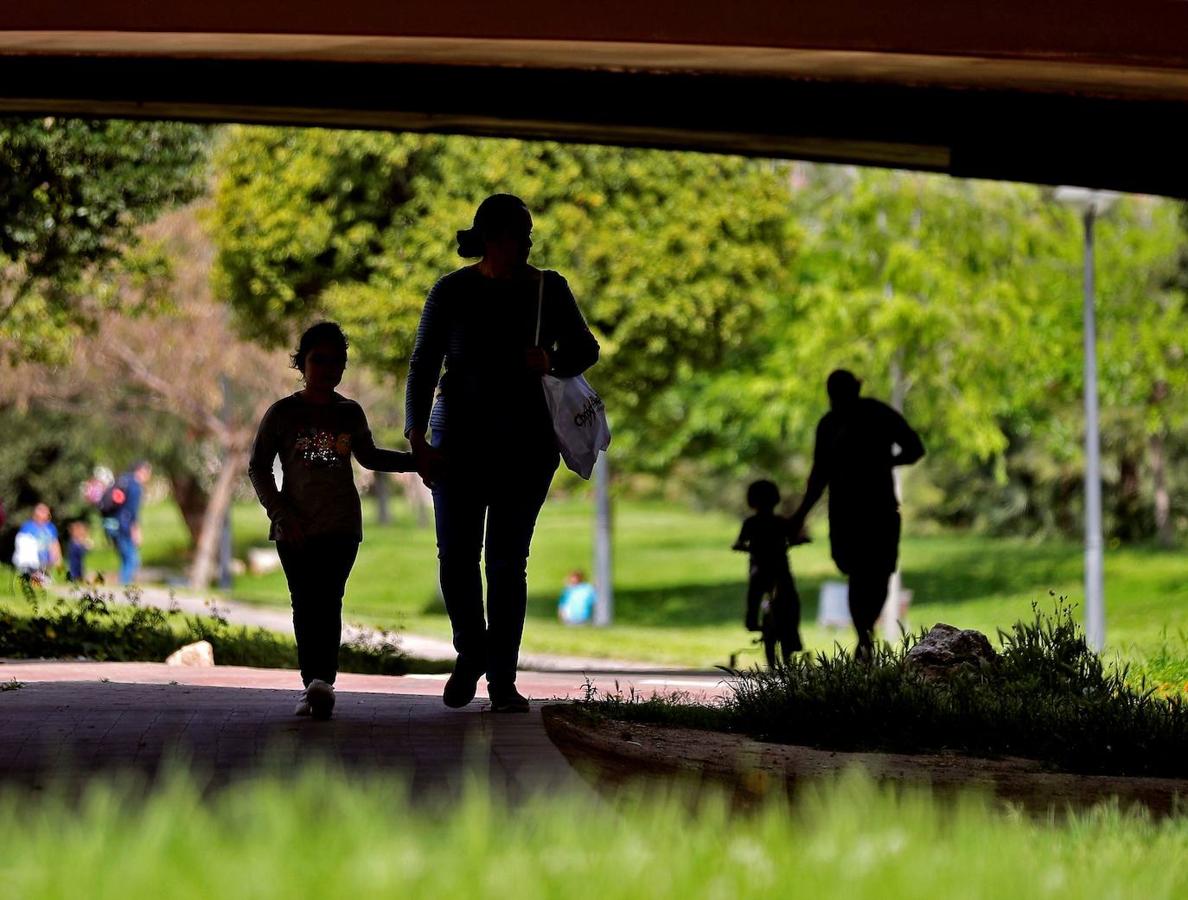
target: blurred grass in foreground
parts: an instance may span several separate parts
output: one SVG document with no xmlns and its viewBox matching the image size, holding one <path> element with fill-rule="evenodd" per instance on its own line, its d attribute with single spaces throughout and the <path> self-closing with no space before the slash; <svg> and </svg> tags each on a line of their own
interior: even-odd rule
<svg viewBox="0 0 1188 900">
<path fill-rule="evenodd" d="M 748 897 L 817 898 L 1142 897 L 1146 900 L 1186 896 L 1188 882 L 1188 818 L 1154 821 L 1107 806 L 1062 820 L 1039 821 L 999 809 L 977 796 L 941 804 L 922 791 L 892 792 L 857 774 L 803 792 L 796 805 L 774 799 L 750 814 L 733 814 L 715 791 L 682 789 L 646 795 L 628 792 L 607 802 L 587 794 L 547 796 L 508 807 L 476 783 L 454 804 L 410 806 L 400 786 L 384 780 L 349 780 L 312 768 L 292 779 L 256 778 L 204 799 L 193 780 L 181 775 L 146 795 L 130 783 L 99 782 L 77 803 L 49 795 L 7 794 L 0 800 L 0 885 L 8 898 L 237 898 L 350 897 L 633 898 Z"/>
</svg>

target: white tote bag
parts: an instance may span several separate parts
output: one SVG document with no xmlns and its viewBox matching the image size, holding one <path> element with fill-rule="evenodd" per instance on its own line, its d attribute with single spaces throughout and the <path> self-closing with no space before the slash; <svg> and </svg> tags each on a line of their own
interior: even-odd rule
<svg viewBox="0 0 1188 900">
<path fill-rule="evenodd" d="M 559 451 L 567 467 L 585 479 L 589 479 L 600 451 L 607 451 L 611 441 L 611 434 L 602 399 L 583 376 L 567 377 L 544 375 L 541 379 L 546 400 L 552 418 Z M 544 277 L 542 272 L 538 293 L 538 311 L 536 327 L 535 345 L 539 346 L 543 303 Z"/>
</svg>

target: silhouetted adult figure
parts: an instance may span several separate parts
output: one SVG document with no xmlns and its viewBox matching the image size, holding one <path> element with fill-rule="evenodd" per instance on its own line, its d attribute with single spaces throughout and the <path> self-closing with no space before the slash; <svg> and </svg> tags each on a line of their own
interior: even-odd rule
<svg viewBox="0 0 1188 900">
<path fill-rule="evenodd" d="M 507 193 L 489 196 L 477 209 L 472 227 L 457 233 L 459 256 L 481 260 L 442 277 L 430 291 L 420 321 L 407 379 L 406 428 L 419 472 L 433 491 L 441 585 L 458 657 L 443 694 L 445 705 L 457 708 L 469 704 L 485 671 L 493 712 L 527 712 L 529 703 L 514 687 L 526 606 L 526 564 L 535 523 L 560 459 L 540 380 L 546 372 L 564 377 L 580 374 L 598 359 L 599 349 L 563 276 L 528 265 L 533 221 L 524 201 Z M 485 616 L 479 555 L 485 551 L 487 596 Z M 540 342 L 534 345 L 542 277 Z"/>
<path fill-rule="evenodd" d="M 133 463 L 125 473 L 118 477 L 111 490 L 106 494 L 100 506 L 105 533 L 116 549 L 120 561 L 119 578 L 121 584 L 128 585 L 135 581 L 140 567 L 140 547 L 142 543 L 140 516 L 144 489 L 152 476 L 152 465 L 144 459 Z M 114 499 L 115 506 L 104 511 L 109 496 Z"/>
<path fill-rule="evenodd" d="M 902 415 L 883 402 L 860 395 L 861 383 L 850 371 L 836 370 L 829 375 L 826 383 L 831 409 L 817 425 L 812 469 L 802 503 L 790 519 L 790 532 L 797 535 L 803 527 L 805 518 L 827 487 L 831 550 L 836 565 L 849 579 L 849 608 L 858 639 L 857 657 L 870 659 L 873 651 L 872 632 L 886 598 L 889 580 L 897 567 L 900 526 L 899 506 L 891 468 L 915 463 L 926 453 L 921 440 Z"/>
</svg>

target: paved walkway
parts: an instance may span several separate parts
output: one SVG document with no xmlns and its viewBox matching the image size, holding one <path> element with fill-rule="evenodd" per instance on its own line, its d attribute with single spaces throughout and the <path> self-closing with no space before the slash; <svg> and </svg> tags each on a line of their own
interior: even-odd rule
<svg viewBox="0 0 1188 900">
<path fill-rule="evenodd" d="M 550 654 L 520 653 L 519 670 L 574 672 L 593 671 L 647 672 L 660 671 L 685 671 L 662 667 L 650 662 Z M 218 612 L 232 624 L 263 628 L 291 635 L 293 630 L 289 609 L 264 607 L 233 600 L 215 599 Z M 152 585 L 141 586 L 143 603 L 165 609 L 175 606 L 188 614 L 210 615 L 212 600 L 183 591 L 171 592 L 168 588 Z M 401 647 L 410 656 L 430 660 L 454 660 L 455 652 L 450 641 L 400 631 L 396 633 Z M 379 639 L 380 634 L 376 628 L 348 623 L 344 628 L 343 639 L 365 642 Z M 125 599 L 121 589 L 115 588 L 114 592 L 117 600 Z"/>
<path fill-rule="evenodd" d="M 299 761 L 322 758 L 345 769 L 390 772 L 406 779 L 417 797 L 452 796 L 475 774 L 513 798 L 541 790 L 589 790 L 545 734 L 540 714 L 541 700 L 581 696 L 585 677 L 558 673 L 522 673 L 518 686 L 535 701 L 529 715 L 491 715 L 484 691 L 464 710 L 449 710 L 439 700 L 445 676 L 382 676 L 340 674 L 335 717 L 327 723 L 292 716 L 298 682 L 294 671 L 234 667 L 188 668 L 152 663 L 121 663 L 0 661 L 0 686 L 14 684 L 0 693 L 0 781 L 40 787 L 50 781 L 83 782 L 96 773 L 131 769 L 152 775 L 171 760 L 180 759 L 218 785 L 261 769 L 288 771 Z M 589 674 L 590 683 L 602 691 L 635 689 L 646 694 L 679 690 L 707 696 L 721 694 L 729 688 L 718 678 L 669 675 L 628 676 L 613 672 Z"/>
</svg>

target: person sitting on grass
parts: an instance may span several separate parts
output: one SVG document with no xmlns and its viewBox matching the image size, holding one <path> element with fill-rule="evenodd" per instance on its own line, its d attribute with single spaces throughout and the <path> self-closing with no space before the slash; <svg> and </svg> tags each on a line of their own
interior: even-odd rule
<svg viewBox="0 0 1188 900">
<path fill-rule="evenodd" d="M 558 604 L 558 617 L 561 622 L 568 625 L 585 625 L 590 623 L 596 600 L 596 592 L 594 586 L 585 580 L 584 572 L 575 569 L 566 579 L 566 585 Z"/>
<path fill-rule="evenodd" d="M 337 323 L 322 322 L 306 330 L 291 361 L 305 381 L 303 389 L 272 404 L 261 421 L 247 472 L 271 522 L 269 538 L 275 541 L 290 592 L 299 665 L 304 688 L 294 712 L 325 720 L 332 714 L 342 625 L 341 614 L 346 581 L 353 566 L 362 537 L 361 505 L 352 472 L 351 455 L 367 469 L 389 472 L 413 471 L 413 454 L 376 448 L 364 412 L 359 404 L 336 392 L 347 362 L 348 339 Z M 278 490 L 273 473 L 274 459 L 280 456 L 283 484 Z"/>
<path fill-rule="evenodd" d="M 760 631 L 759 613 L 763 596 L 769 595 L 777 635 L 785 662 L 803 647 L 799 631 L 800 601 L 787 558 L 790 534 L 788 520 L 774 512 L 781 499 L 777 486 L 769 480 L 759 480 L 749 485 L 746 500 L 754 514 L 745 520 L 733 549 L 750 554 L 750 567 L 745 619 L 745 627 L 750 631 Z M 803 543 L 805 539 L 798 531 L 791 542 Z"/>
<path fill-rule="evenodd" d="M 62 554 L 57 529 L 53 522 L 51 509 L 45 502 L 38 502 L 35 507 L 31 517 L 22 524 L 16 536 L 13 559 L 14 568 L 30 579 L 39 583 L 49 581 L 49 571 L 60 563 Z"/>
</svg>

